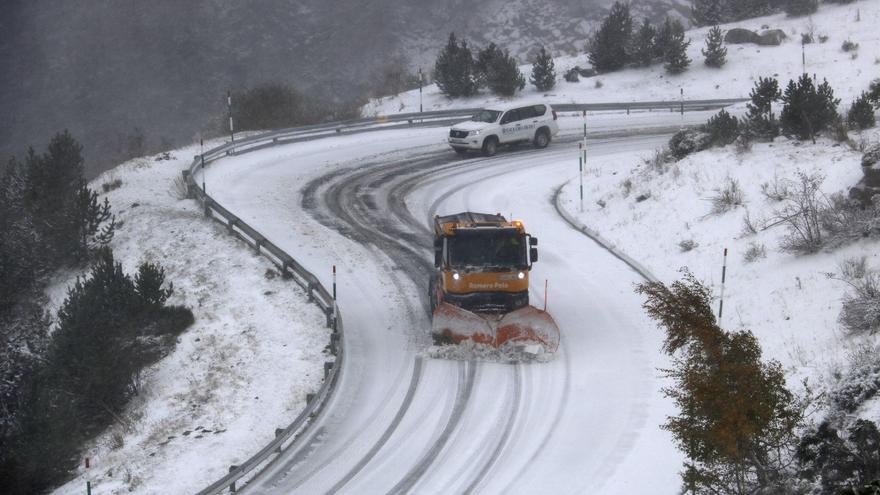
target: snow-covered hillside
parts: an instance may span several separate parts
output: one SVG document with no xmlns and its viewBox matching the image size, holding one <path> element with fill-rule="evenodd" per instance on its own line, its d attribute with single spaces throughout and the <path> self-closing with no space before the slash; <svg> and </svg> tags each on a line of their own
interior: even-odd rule
<svg viewBox="0 0 880 495">
<path fill-rule="evenodd" d="M 530 83 L 516 98 L 543 99 L 549 102 L 582 103 L 667 100 L 679 100 L 682 88 L 686 99 L 706 99 L 747 97 L 758 77 L 774 76 L 784 84 L 802 74 L 802 54 L 801 33 L 814 32 L 817 42 L 805 46 L 806 72 L 828 79 L 845 106 L 866 87 L 871 80 L 880 76 L 880 33 L 875 27 L 880 24 L 880 2 L 862 0 L 847 5 L 821 4 L 819 12 L 812 17 L 788 18 L 781 14 L 722 25 L 723 30 L 738 27 L 759 31 L 763 28 L 782 29 L 789 37 L 780 46 L 728 45 L 727 63 L 721 70 L 705 67 L 701 51 L 705 46 L 707 28 L 691 30 L 686 33 L 692 42 L 687 53 L 693 62 L 689 70 L 678 76 L 666 74 L 661 64 L 645 69 L 630 69 L 588 78 L 572 84 L 563 80 L 562 74 L 572 66 L 589 67 L 586 54 L 556 57 L 555 62 L 558 81 L 555 90 L 540 94 Z M 478 107 L 501 100 L 485 91 L 476 97 L 450 100 L 440 93 L 435 84 L 424 87 L 422 98 L 425 110 Z M 398 95 L 370 101 L 362 110 L 365 115 L 389 114 L 419 111 L 419 91 L 415 90 Z M 854 52 L 844 52 L 840 47 L 846 39 L 858 43 L 860 47 Z M 527 80 L 532 66 L 523 64 L 520 68 Z M 819 36 L 827 36 L 826 42 L 820 42 Z"/>
<path fill-rule="evenodd" d="M 320 310 L 309 302 L 296 284 L 283 280 L 272 264 L 230 236 L 222 226 L 206 219 L 195 201 L 183 199 L 179 176 L 199 148 L 189 147 L 158 156 L 129 161 L 95 179 L 90 186 L 101 192 L 103 184 L 122 183 L 107 194 L 119 224 L 112 246 L 116 257 L 130 274 L 144 260 L 161 263 L 175 288 L 169 304 L 188 306 L 196 317 L 195 323 L 180 336 L 175 351 L 145 371 L 140 392 L 117 423 L 84 448 L 84 455 L 91 457 L 92 468 L 56 491 L 60 494 L 84 493 L 86 479 L 92 480 L 93 493 L 193 493 L 226 474 L 229 465 L 241 463 L 273 438 L 275 428 L 287 426 L 305 406 L 305 395 L 319 389 L 323 375 L 324 349 L 330 339 Z M 75 273 L 51 287 L 50 296 L 57 307 Z"/>
</svg>

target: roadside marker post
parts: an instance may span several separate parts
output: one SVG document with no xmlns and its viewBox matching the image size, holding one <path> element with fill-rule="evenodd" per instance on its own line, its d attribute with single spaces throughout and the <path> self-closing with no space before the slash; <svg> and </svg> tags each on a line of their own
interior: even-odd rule
<svg viewBox="0 0 880 495">
<path fill-rule="evenodd" d="M 336 265 L 332 265 L 332 280 L 333 296 L 333 300 L 335 301 L 337 297 L 337 291 L 336 282 L 337 278 L 336 271 Z"/>
<path fill-rule="evenodd" d="M 548 311 L 547 310 L 548 289 L 548 279 L 545 279 L 545 283 L 544 300 L 544 312 Z"/>
<path fill-rule="evenodd" d="M 228 115 L 229 123 L 229 129 L 232 143 L 234 147 L 235 142 L 234 137 L 234 130 L 232 110 L 231 91 L 227 91 L 227 96 Z"/>
<path fill-rule="evenodd" d="M 206 179 L 205 177 L 206 173 L 204 157 L 204 153 L 203 138 L 200 138 L 200 157 L 201 163 L 202 179 L 203 193 L 206 194 L 206 187 L 205 183 Z"/>
<path fill-rule="evenodd" d="M 722 276 L 720 296 L 719 307 L 718 319 L 720 324 L 723 312 L 723 307 L 725 287 L 726 277 L 726 265 L 728 252 L 728 248 L 724 248 L 723 261 Z"/>
<path fill-rule="evenodd" d="M 583 182 L 584 168 L 585 152 L 579 156 L 579 178 L 580 184 L 579 182 L 580 198 L 580 211 L 583 212 Z M 579 143 L 579 148 L 583 148 L 583 143 Z"/>
<path fill-rule="evenodd" d="M 85 461 L 86 477 L 87 478 L 86 483 L 86 495 L 91 495 L 91 482 L 89 478 L 90 459 L 89 457 L 85 457 Z"/>
</svg>

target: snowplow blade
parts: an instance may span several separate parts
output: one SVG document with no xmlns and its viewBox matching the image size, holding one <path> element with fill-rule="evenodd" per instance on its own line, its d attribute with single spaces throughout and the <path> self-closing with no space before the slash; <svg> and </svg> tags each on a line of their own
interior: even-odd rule
<svg viewBox="0 0 880 495">
<path fill-rule="evenodd" d="M 435 343 L 440 345 L 459 344 L 468 340 L 493 347 L 516 346 L 535 350 L 531 353 L 554 353 L 558 349 L 560 334 L 558 327 L 548 313 L 532 306 L 528 306 L 503 315 L 481 314 L 472 312 L 447 303 L 442 303 L 436 307 L 433 315 L 432 334 Z"/>
</svg>

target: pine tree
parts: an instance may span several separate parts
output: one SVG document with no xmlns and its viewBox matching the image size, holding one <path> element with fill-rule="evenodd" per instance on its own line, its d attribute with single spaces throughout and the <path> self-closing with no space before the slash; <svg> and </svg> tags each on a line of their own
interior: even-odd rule
<svg viewBox="0 0 880 495">
<path fill-rule="evenodd" d="M 867 92 L 869 100 L 873 103 L 876 108 L 880 108 L 880 79 L 875 79 L 877 80 L 872 81 Z"/>
<path fill-rule="evenodd" d="M 692 14 L 695 22 L 699 26 L 717 25 L 725 20 L 723 13 L 725 5 L 721 0 L 692 0 Z"/>
<path fill-rule="evenodd" d="M 666 333 L 662 350 L 673 359 L 667 374 L 675 383 L 664 391 L 676 404 L 679 415 L 669 417 L 663 428 L 670 431 L 678 447 L 688 457 L 681 477 L 691 493 L 782 493 L 775 484 L 786 482 L 777 478 L 789 461 L 787 450 L 794 446 L 796 429 L 803 423 L 803 406 L 787 388 L 782 366 L 776 361 L 763 362 L 759 342 L 749 330 L 727 332 L 720 327 L 711 308 L 711 291 L 686 271 L 684 278 L 667 286 L 659 282 L 641 284 L 636 291 L 648 297 L 643 307 Z"/>
<path fill-rule="evenodd" d="M 666 54 L 672 42 L 674 35 L 674 25 L 672 19 L 667 16 L 663 24 L 657 29 L 654 45 L 654 57 L 663 60 L 666 58 Z"/>
<path fill-rule="evenodd" d="M 134 279 L 135 291 L 142 300 L 149 306 L 160 306 L 164 304 L 169 296 L 173 293 L 173 284 L 169 284 L 168 289 L 163 288 L 165 280 L 165 272 L 163 267 L 157 264 L 145 262 L 139 266 L 138 272 Z"/>
<path fill-rule="evenodd" d="M 777 79 L 760 77 L 750 94 L 750 101 L 747 105 L 747 114 L 745 119 L 748 136 L 771 140 L 779 135 L 779 125 L 772 111 L 772 103 L 782 97 Z"/>
<path fill-rule="evenodd" d="M 497 57 L 490 59 L 490 63 L 486 75 L 486 83 L 491 92 L 497 95 L 504 96 L 513 96 L 518 90 L 522 90 L 525 86 L 525 79 L 518 67 L 516 60 L 505 50 Z"/>
<path fill-rule="evenodd" d="M 608 72 L 621 69 L 629 62 L 628 49 L 632 34 L 632 20 L 629 5 L 619 1 L 614 3 L 608 16 L 604 19 L 600 28 L 595 34 L 591 41 L 589 51 L 589 60 L 595 69 L 600 72 Z"/>
<path fill-rule="evenodd" d="M 729 114 L 726 110 L 722 109 L 719 113 L 709 119 L 706 125 L 706 131 L 710 136 L 713 145 L 724 146 L 733 143 L 738 136 L 738 123 L 737 119 Z"/>
<path fill-rule="evenodd" d="M 458 42 L 454 33 L 450 33 L 447 44 L 437 57 L 434 69 L 434 80 L 440 90 L 447 96 L 451 98 L 472 96 L 476 93 L 478 88 L 476 79 L 474 75 L 474 66 L 473 55 L 465 40 Z"/>
<path fill-rule="evenodd" d="M 777 10 L 779 5 L 783 0 L 735 0 L 727 2 L 726 8 L 727 12 L 727 17 L 726 21 L 735 21 L 767 15 Z"/>
<path fill-rule="evenodd" d="M 724 47 L 723 34 L 720 28 L 716 24 L 709 32 L 706 41 L 706 48 L 702 50 L 705 60 L 705 65 L 710 67 L 721 68 L 726 62 L 727 49 Z"/>
<path fill-rule="evenodd" d="M 691 60 L 687 55 L 687 49 L 691 43 L 690 40 L 685 40 L 684 28 L 680 21 L 676 20 L 672 22 L 672 34 L 665 52 L 665 63 L 664 67 L 670 74 L 677 74 L 683 72 L 689 67 Z"/>
<path fill-rule="evenodd" d="M 818 9 L 818 0 L 787 0 L 784 9 L 787 14 L 792 17 L 809 15 L 815 13 Z"/>
<path fill-rule="evenodd" d="M 115 232 L 116 223 L 114 217 L 111 213 L 111 208 L 108 198 L 104 199 L 103 203 L 98 201 L 98 195 L 88 187 L 85 181 L 81 181 L 80 186 L 67 213 L 66 223 L 70 226 L 71 230 L 76 232 L 78 242 L 75 246 L 76 256 L 80 259 L 84 259 L 95 249 L 108 244 L 112 239 Z"/>
<path fill-rule="evenodd" d="M 813 81 L 808 75 L 804 74 L 800 78 L 797 83 L 790 81 L 782 97 L 784 105 L 781 115 L 782 130 L 785 135 L 803 140 L 810 139 L 814 142 L 817 134 L 831 125 L 838 116 L 836 108 L 840 101 L 834 98 L 833 91 L 826 80 L 816 88 Z"/>
<path fill-rule="evenodd" d="M 497 46 L 494 42 L 490 42 L 487 46 L 477 52 L 474 62 L 474 77 L 479 88 L 483 88 L 487 86 L 490 73 L 496 63 L 504 57 L 504 53 L 501 48 Z"/>
<path fill-rule="evenodd" d="M 530 81 L 539 91 L 547 91 L 553 89 L 556 83 L 556 77 L 554 61 L 543 45 L 540 50 L 532 67 L 532 71 Z"/>
<path fill-rule="evenodd" d="M 656 30 L 646 18 L 636 32 L 633 42 L 631 57 L 636 64 L 643 66 L 647 66 L 651 65 L 655 57 L 656 52 L 655 43 L 655 38 L 657 34 Z"/>
<path fill-rule="evenodd" d="M 874 113 L 874 109 L 867 92 L 863 92 L 855 101 L 849 110 L 847 116 L 847 121 L 850 127 L 861 130 L 874 127 L 876 123 Z"/>
</svg>

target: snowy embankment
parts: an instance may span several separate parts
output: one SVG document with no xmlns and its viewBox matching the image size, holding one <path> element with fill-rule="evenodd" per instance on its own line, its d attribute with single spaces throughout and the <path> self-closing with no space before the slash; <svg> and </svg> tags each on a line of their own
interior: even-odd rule
<svg viewBox="0 0 880 495">
<path fill-rule="evenodd" d="M 320 309 L 308 303 L 305 294 L 296 284 L 282 279 L 271 263 L 231 237 L 221 225 L 206 219 L 195 201 L 184 199 L 179 177 L 199 148 L 189 147 L 161 156 L 135 159 L 103 174 L 90 185 L 100 192 L 103 184 L 121 180 L 121 186 L 107 193 L 119 226 L 111 246 L 128 273 L 144 260 L 161 263 L 175 290 L 168 303 L 192 308 L 196 323 L 180 336 L 175 351 L 144 371 L 139 392 L 117 423 L 84 448 L 84 455 L 91 457 L 92 467 L 55 492 L 59 494 L 84 493 L 86 479 L 92 480 L 93 493 L 194 493 L 227 473 L 230 465 L 239 464 L 272 440 L 275 428 L 286 426 L 304 408 L 306 395 L 320 388 L 328 336 Z M 68 274 L 48 291 L 56 309 L 75 274 Z"/>
<path fill-rule="evenodd" d="M 817 42 L 805 45 L 806 71 L 828 80 L 846 107 L 875 78 L 880 77 L 880 35 L 876 28 L 880 23 L 880 2 L 864 0 L 845 5 L 822 3 L 818 13 L 810 17 L 788 18 L 781 14 L 721 25 L 722 31 L 737 27 L 760 31 L 765 28 L 783 30 L 789 37 L 779 46 L 759 46 L 754 44 L 728 45 L 727 64 L 720 70 L 704 66 L 702 53 L 708 28 L 688 30 L 687 36 L 692 41 L 687 53 L 694 63 L 682 75 L 667 75 L 660 63 L 646 69 L 636 68 L 582 79 L 578 82 L 565 82 L 561 75 L 573 66 L 590 67 L 586 55 L 556 57 L 557 87 L 547 93 L 538 92 L 529 82 L 517 98 L 565 103 L 583 103 L 679 100 L 683 88 L 685 99 L 746 98 L 758 77 L 775 76 L 783 85 L 803 73 L 801 33 L 813 32 Z M 425 111 L 455 108 L 474 108 L 504 100 L 485 91 L 472 98 L 447 99 L 434 84 L 423 87 L 422 103 Z M 373 100 L 362 109 L 363 115 L 384 115 L 419 111 L 419 93 L 418 89 L 397 95 Z M 844 52 L 840 46 L 846 39 L 861 44 L 855 52 Z M 527 64 L 520 67 L 528 82 L 532 65 Z"/>
</svg>

